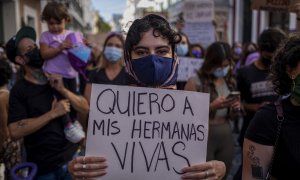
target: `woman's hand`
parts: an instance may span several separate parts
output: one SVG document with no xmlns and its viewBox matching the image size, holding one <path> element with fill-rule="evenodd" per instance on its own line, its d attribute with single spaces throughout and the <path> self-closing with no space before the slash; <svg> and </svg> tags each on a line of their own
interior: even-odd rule
<svg viewBox="0 0 300 180">
<path fill-rule="evenodd" d="M 80 156 L 78 157 L 77 157 L 70 162 L 68 166 L 68 169 L 71 175 L 74 179 L 87 179 L 99 177 L 103 176 L 107 173 L 106 170 L 108 166 L 107 165 L 106 160 L 104 157 L 88 156 L 90 157 Z"/>
<path fill-rule="evenodd" d="M 214 160 L 203 163 L 194 165 L 191 165 L 193 166 L 183 168 L 182 171 L 184 174 L 182 175 L 182 179 L 204 179 L 209 180 L 207 179 L 216 180 L 221 180 L 225 175 L 226 171 L 226 167 L 224 163 L 220 161 Z"/>
<path fill-rule="evenodd" d="M 223 96 L 218 96 L 217 98 L 213 100 L 210 104 L 210 109 L 212 110 L 216 110 L 226 108 L 231 107 L 232 103 L 233 103 L 233 99 L 229 98 L 231 99 L 226 98 Z"/>
</svg>

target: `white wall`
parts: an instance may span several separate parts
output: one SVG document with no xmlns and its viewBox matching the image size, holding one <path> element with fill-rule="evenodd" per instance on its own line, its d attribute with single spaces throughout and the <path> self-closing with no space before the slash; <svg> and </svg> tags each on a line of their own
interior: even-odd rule
<svg viewBox="0 0 300 180">
<path fill-rule="evenodd" d="M 7 42 L 11 37 L 15 35 L 17 31 L 20 27 L 20 19 L 16 17 L 20 17 L 19 12 L 19 0 L 14 0 L 16 1 L 4 1 L 3 4 L 3 23 L 4 37 L 4 41 Z"/>
</svg>

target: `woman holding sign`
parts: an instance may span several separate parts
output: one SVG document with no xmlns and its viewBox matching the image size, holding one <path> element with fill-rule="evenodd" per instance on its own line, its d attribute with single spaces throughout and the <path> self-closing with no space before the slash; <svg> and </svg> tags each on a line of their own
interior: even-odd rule
<svg viewBox="0 0 300 180">
<path fill-rule="evenodd" d="M 175 46 L 181 39 L 179 34 L 172 30 L 168 22 L 163 18 L 161 16 L 150 14 L 141 19 L 135 20 L 130 28 L 126 38 L 124 51 L 126 66 L 128 72 L 131 78 L 129 82 L 130 85 L 171 89 L 176 89 L 178 59 L 175 53 Z M 104 157 L 78 157 L 69 163 L 69 170 L 75 178 L 91 178 L 103 176 L 106 174 L 107 163 Z M 191 165 L 190 167 L 185 167 L 181 169 L 182 175 L 182 179 L 223 179 L 226 170 L 224 162 L 212 160 L 204 163 Z"/>
<path fill-rule="evenodd" d="M 207 160 L 211 160 L 216 159 L 225 162 L 227 168 L 230 168 L 232 159 L 234 154 L 234 146 L 229 119 L 233 119 L 232 112 L 238 112 L 240 109 L 240 99 L 239 94 L 235 91 L 236 85 L 235 80 L 232 75 L 231 70 L 233 66 L 233 58 L 230 47 L 226 42 L 216 42 L 208 47 L 203 65 L 196 76 L 188 80 L 188 81 L 184 89 L 194 91 L 209 93 L 210 95 L 209 129 L 207 155 Z"/>
</svg>

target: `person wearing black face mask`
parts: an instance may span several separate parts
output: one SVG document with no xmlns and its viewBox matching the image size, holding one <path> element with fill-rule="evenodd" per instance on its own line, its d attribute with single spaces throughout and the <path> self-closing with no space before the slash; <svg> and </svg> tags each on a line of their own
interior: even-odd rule
<svg viewBox="0 0 300 180">
<path fill-rule="evenodd" d="M 41 68 L 43 63 L 39 50 L 36 46 L 35 42 L 36 38 L 35 30 L 30 27 L 22 27 L 15 36 L 10 39 L 6 45 L 7 55 L 8 59 L 14 63 L 21 65 L 25 71 L 24 78 L 19 80 L 12 89 L 10 93 L 9 103 L 8 124 L 8 128 L 12 139 L 19 139 L 24 138 L 24 143 L 26 150 L 27 161 L 35 163 L 38 167 L 37 175 L 36 179 L 43 178 L 59 179 L 71 178 L 65 167 L 69 160 L 70 161 L 77 150 L 78 144 L 71 143 L 64 137 L 64 129 L 62 125 L 62 119 L 70 110 L 71 104 L 77 112 L 83 117 L 87 115 L 88 111 L 88 105 L 85 99 L 76 95 L 64 87 L 63 82 L 61 77 L 52 75 L 48 77 L 49 83 Z M 66 99 L 60 100 L 55 99 L 53 89 L 61 93 Z"/>
<path fill-rule="evenodd" d="M 237 74 L 237 80 L 238 88 L 241 93 L 241 97 L 246 113 L 243 118 L 243 122 L 241 131 L 239 137 L 239 143 L 242 148 L 245 132 L 248 127 L 251 120 L 260 107 L 273 102 L 277 99 L 277 95 L 275 94 L 274 89 L 271 82 L 267 79 L 272 61 L 273 55 L 279 45 L 286 37 L 285 33 L 280 30 L 271 28 L 263 31 L 260 35 L 258 41 L 258 49 L 260 54 L 260 58 L 256 61 L 250 65 L 242 68 L 238 69 Z M 241 179 L 241 166 L 236 175 L 235 179 Z"/>
<path fill-rule="evenodd" d="M 42 58 L 40 54 L 40 50 L 36 47 L 35 48 L 28 52 L 24 55 L 28 60 L 30 61 L 26 64 L 34 68 L 40 69 L 43 65 L 44 60 Z"/>
</svg>

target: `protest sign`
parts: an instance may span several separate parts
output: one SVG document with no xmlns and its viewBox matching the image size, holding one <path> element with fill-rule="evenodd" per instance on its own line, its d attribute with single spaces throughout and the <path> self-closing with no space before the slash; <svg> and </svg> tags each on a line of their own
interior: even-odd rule
<svg viewBox="0 0 300 180">
<path fill-rule="evenodd" d="M 195 75 L 203 63 L 203 59 L 199 59 L 186 57 L 179 57 L 178 75 L 177 80 L 178 81 L 186 81 L 191 77 Z"/>
<path fill-rule="evenodd" d="M 90 103 L 90 111 L 87 135 L 86 156 L 94 155 L 106 157 L 108 165 L 107 174 L 100 179 L 117 179 L 128 180 L 137 179 L 150 180 L 157 179 L 172 180 L 181 179 L 181 168 L 197 163 L 206 162 L 206 156 L 208 129 L 209 99 L 209 94 L 203 93 L 161 89 L 108 85 L 93 84 Z"/>
<path fill-rule="evenodd" d="M 258 10 L 275 11 L 286 11 L 295 12 L 298 10 L 294 8 L 294 6 L 296 3 L 300 3 L 300 0 L 252 0 L 251 8 L 254 9 Z"/>
<path fill-rule="evenodd" d="M 205 47 L 208 47 L 211 43 L 215 42 L 215 29 L 212 23 L 213 22 L 207 22 L 205 23 L 185 23 L 185 25 L 183 29 L 183 32 L 187 35 L 189 39 L 191 44 L 198 43 L 199 43 Z"/>
<path fill-rule="evenodd" d="M 183 11 L 184 17 L 184 21 L 190 23 L 208 22 L 212 22 L 212 21 L 214 17 L 214 1 L 210 0 L 200 0 L 202 1 L 196 0 L 187 0 L 185 1 L 184 2 Z"/>
</svg>

